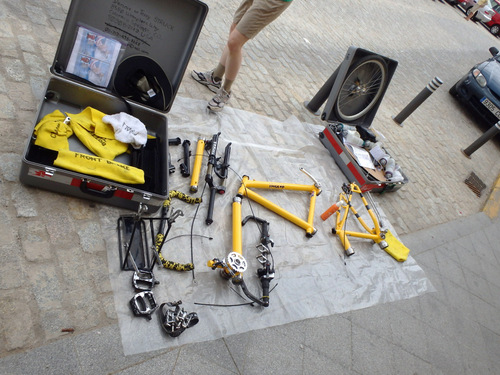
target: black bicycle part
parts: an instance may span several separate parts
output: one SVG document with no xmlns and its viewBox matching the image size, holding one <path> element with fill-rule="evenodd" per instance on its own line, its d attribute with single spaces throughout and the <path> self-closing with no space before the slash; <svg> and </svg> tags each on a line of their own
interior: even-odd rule
<svg viewBox="0 0 500 375">
<path fill-rule="evenodd" d="M 244 279 L 233 279 L 233 283 L 240 285 L 245 295 L 254 302 L 264 307 L 269 307 L 270 282 L 273 280 L 275 272 L 274 265 L 266 255 L 268 254 L 272 257 L 270 250 L 270 247 L 274 247 L 274 243 L 270 237 L 269 230 L 269 221 L 257 217 L 253 215 L 248 215 L 242 221 L 242 226 L 246 224 L 250 220 L 254 220 L 260 227 L 261 238 L 260 239 L 261 254 L 257 258 L 261 264 L 263 266 L 257 270 L 257 275 L 260 280 L 262 291 L 262 297 L 259 299 L 250 293 L 243 280 Z"/>
<path fill-rule="evenodd" d="M 175 166 L 172 164 L 171 159 L 171 155 L 172 154 L 168 153 L 168 168 L 169 174 L 171 174 L 175 172 Z"/>
<path fill-rule="evenodd" d="M 226 180 L 228 176 L 228 172 L 230 164 L 229 163 L 232 143 L 228 143 L 225 148 L 224 155 L 224 157 L 222 163 L 217 163 L 216 166 L 215 172 L 220 179 L 222 180 Z M 224 194 L 225 190 L 225 189 L 221 191 L 219 191 L 219 194 Z"/>
<path fill-rule="evenodd" d="M 118 235 L 120 262 L 122 270 L 135 270 L 133 263 L 134 262 L 139 269 L 148 269 L 150 266 L 148 252 L 148 247 L 146 227 L 144 221 L 136 215 L 131 216 L 121 216 L 118 220 Z"/>
<path fill-rule="evenodd" d="M 189 177 L 191 172 L 190 171 L 190 148 L 189 150 L 190 144 L 191 144 L 189 140 L 184 140 L 182 144 L 183 148 L 183 162 L 180 166 L 181 173 L 183 177 Z"/>
<path fill-rule="evenodd" d="M 175 302 L 170 302 L 164 303 L 160 305 L 160 312 L 159 316 L 161 325 L 164 330 L 169 336 L 173 337 L 177 337 L 187 329 L 192 327 L 199 322 L 199 318 L 196 312 L 187 313 L 184 309 L 180 307 L 183 301 L 179 301 Z M 173 309 L 164 310 L 166 306 L 169 307 L 173 307 Z"/>
<path fill-rule="evenodd" d="M 253 220 L 257 222 L 260 226 L 261 239 L 260 240 L 262 245 L 269 249 L 269 245 L 274 246 L 274 242 L 273 241 L 270 237 L 269 230 L 270 223 L 266 220 L 257 217 L 253 215 L 247 215 L 242 221 L 242 226 L 244 226 L 248 221 L 249 220 Z"/>
<path fill-rule="evenodd" d="M 206 142 L 205 148 L 209 150 L 209 155 L 208 160 L 207 171 L 205 177 L 205 181 L 210 187 L 214 187 L 213 176 L 213 171 L 215 168 L 217 160 L 216 153 L 217 153 L 218 141 L 221 132 L 214 134 L 211 141 Z"/>
<path fill-rule="evenodd" d="M 181 144 L 181 140 L 178 136 L 177 138 L 169 138 L 168 140 L 168 144 L 169 146 L 174 145 L 179 145 Z M 172 163 L 171 160 L 171 156 L 169 152 L 168 154 L 168 166 L 169 174 L 171 174 L 175 172 L 175 167 Z"/>
<path fill-rule="evenodd" d="M 220 132 L 213 135 L 212 140 L 206 143 L 206 149 L 209 149 L 209 155 L 208 160 L 207 171 L 205 177 L 205 181 L 209 187 L 209 202 L 207 212 L 207 216 L 205 222 L 207 226 L 213 223 L 213 213 L 215 202 L 215 195 L 217 191 L 217 187 L 214 182 L 213 175 L 214 171 L 216 171 L 217 161 L 216 155 L 220 133 Z"/>
<path fill-rule="evenodd" d="M 248 289 L 243 279 L 241 278 L 234 278 L 233 280 L 233 284 L 238 285 L 240 286 L 246 297 L 250 299 L 252 302 L 256 303 L 261 306 L 266 307 L 270 306 L 269 305 L 269 300 L 260 299 L 252 294 Z"/>
<path fill-rule="evenodd" d="M 213 223 L 213 214 L 215 203 L 215 198 L 217 191 L 217 190 L 216 186 L 211 186 L 213 187 L 210 187 L 209 195 L 209 199 L 207 212 L 207 216 L 205 221 L 206 225 L 209 225 Z"/>
<path fill-rule="evenodd" d="M 135 316 L 139 316 L 144 317 L 149 320 L 151 320 L 151 316 L 158 307 L 156 301 L 152 292 L 150 291 L 144 291 L 136 294 L 130 301 L 130 305 L 133 312 Z"/>
<path fill-rule="evenodd" d="M 349 68 L 344 81 L 341 86 L 334 108 L 335 113 L 339 121 L 348 122 L 352 122 L 359 119 L 368 113 L 376 104 L 381 97 L 388 83 L 388 67 L 386 62 L 381 56 L 375 55 L 367 55 Z"/>
<path fill-rule="evenodd" d="M 168 140 L 168 144 L 171 145 L 180 145 L 181 143 L 181 138 L 179 137 L 175 138 L 169 138 Z"/>
<path fill-rule="evenodd" d="M 159 282 L 154 276 L 153 272 L 150 270 L 138 270 L 134 272 L 132 283 L 133 281 L 133 286 L 136 291 L 151 291 L 155 286 L 159 284 Z"/>
</svg>

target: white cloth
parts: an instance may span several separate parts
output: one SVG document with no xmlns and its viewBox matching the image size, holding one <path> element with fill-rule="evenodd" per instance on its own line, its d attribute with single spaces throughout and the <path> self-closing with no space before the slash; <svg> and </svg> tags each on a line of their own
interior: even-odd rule
<svg viewBox="0 0 500 375">
<path fill-rule="evenodd" d="M 115 138 L 121 142 L 130 144 L 137 149 L 146 144 L 147 140 L 147 131 L 145 126 L 139 119 L 123 112 L 117 114 L 104 116 L 102 120 L 105 123 L 109 124 L 113 127 L 115 134 Z"/>
</svg>

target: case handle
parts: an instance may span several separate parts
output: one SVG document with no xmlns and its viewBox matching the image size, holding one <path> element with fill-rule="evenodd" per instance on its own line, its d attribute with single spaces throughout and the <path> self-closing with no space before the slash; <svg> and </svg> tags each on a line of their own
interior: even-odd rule
<svg viewBox="0 0 500 375">
<path fill-rule="evenodd" d="M 107 198 L 112 198 L 116 189 L 117 188 L 112 188 L 108 190 L 99 190 L 93 189 L 88 186 L 89 181 L 83 178 L 80 185 L 80 189 L 83 193 L 99 197 L 109 199 Z"/>
</svg>

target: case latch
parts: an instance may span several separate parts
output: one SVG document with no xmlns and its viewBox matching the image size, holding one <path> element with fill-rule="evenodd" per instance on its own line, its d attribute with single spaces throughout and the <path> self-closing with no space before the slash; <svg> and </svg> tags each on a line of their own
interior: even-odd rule
<svg viewBox="0 0 500 375">
<path fill-rule="evenodd" d="M 56 170 L 55 168 L 49 167 L 45 167 L 44 175 L 48 177 L 53 177 L 54 173 L 55 175 Z"/>
</svg>

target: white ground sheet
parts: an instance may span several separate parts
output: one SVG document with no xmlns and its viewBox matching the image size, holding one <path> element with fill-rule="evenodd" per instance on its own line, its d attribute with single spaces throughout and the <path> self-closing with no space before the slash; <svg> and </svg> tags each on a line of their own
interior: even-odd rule
<svg viewBox="0 0 500 375">
<path fill-rule="evenodd" d="M 342 185 L 347 180 L 317 137 L 323 126 L 306 124 L 293 117 L 284 122 L 229 107 L 219 114 L 209 113 L 205 108 L 207 102 L 177 97 L 168 118 L 169 138 L 189 139 L 193 156 L 198 138 L 211 140 L 213 134 L 221 132 L 217 154 L 222 157 L 225 145 L 232 142 L 229 178 L 226 183 L 226 195 L 217 195 L 213 224 L 205 225 L 208 202 L 208 188 L 199 209 L 174 198 L 171 206 L 184 212 L 173 225 L 162 252 L 167 259 L 184 263 L 191 261 L 191 247 L 196 271 L 183 273 L 156 267 L 154 273 L 160 284 L 152 290 L 158 303 L 181 300 L 185 312 L 197 312 L 200 322 L 175 338 L 166 335 L 161 328 L 158 311 L 153 315 L 152 320 L 133 316 L 129 303 L 134 294 L 131 281 L 133 272 L 120 270 L 117 235 L 110 236 L 107 245 L 111 280 L 124 351 L 128 355 L 196 342 L 205 341 L 305 319 L 335 314 L 417 296 L 435 290 L 411 255 L 405 262 L 399 263 L 369 240 L 350 238 L 356 254 L 345 259 L 339 239 L 331 233 L 335 215 L 323 222 L 319 216 L 337 200 Z M 305 231 L 247 198 L 243 199 L 242 218 L 252 213 L 270 222 L 270 234 L 275 244 L 272 250 L 277 274 L 271 285 L 270 306 L 266 308 L 255 306 L 221 307 L 198 305 L 194 303 L 239 304 L 245 301 L 231 289 L 240 290 L 207 266 L 207 261 L 216 257 L 222 260 L 231 250 L 232 201 L 240 184 L 240 176 L 247 175 L 254 180 L 306 184 L 312 184 L 311 180 L 300 170 L 302 166 L 322 184 L 322 192 L 317 200 L 314 222 L 317 233 L 311 238 L 305 237 Z M 257 226 L 250 220 L 243 228 L 243 252 L 251 268 L 244 273 L 247 286 L 256 295 L 260 295 L 260 285 L 255 273 L 260 238 Z M 258 190 L 260 194 L 307 221 L 308 193 Z M 183 155 L 182 146 L 171 146 L 170 151 L 177 172 L 170 175 L 169 187 L 197 197 L 201 196 L 208 158 L 204 157 L 200 177 L 200 190 L 195 194 L 189 192 L 191 178 L 182 177 L 179 167 Z M 356 208 L 371 228 L 372 223 L 358 197 L 354 195 Z M 362 230 L 352 214 L 347 227 L 351 230 Z M 110 234 L 115 230 L 115 221 L 108 219 Z M 376 204 L 379 214 L 384 217 L 383 208 Z M 382 219 L 383 224 L 390 229 L 390 223 Z M 194 237 L 182 236 L 192 232 Z M 212 241 L 199 235 L 213 237 Z"/>
</svg>

